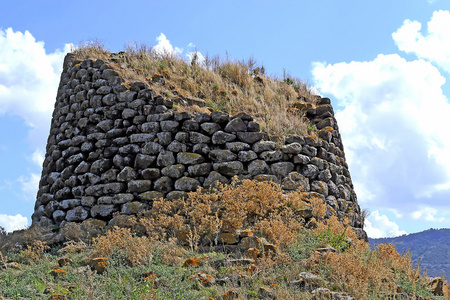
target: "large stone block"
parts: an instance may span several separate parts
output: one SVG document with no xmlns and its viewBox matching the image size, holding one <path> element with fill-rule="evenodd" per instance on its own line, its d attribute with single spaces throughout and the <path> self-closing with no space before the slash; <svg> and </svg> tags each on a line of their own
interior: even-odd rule
<svg viewBox="0 0 450 300">
<path fill-rule="evenodd" d="M 266 162 L 263 160 L 255 160 L 248 164 L 248 173 L 253 176 L 260 174 L 268 173 L 270 169 Z"/>
<path fill-rule="evenodd" d="M 203 156 L 197 153 L 185 152 L 181 152 L 177 154 L 177 162 L 180 164 L 192 165 L 195 164 L 203 163 L 205 159 L 204 158 Z"/>
<path fill-rule="evenodd" d="M 151 190 L 152 186 L 152 182 L 149 180 L 132 180 L 128 182 L 128 191 L 131 193 L 140 193 Z"/>
<path fill-rule="evenodd" d="M 213 166 L 214 170 L 218 172 L 223 175 L 229 176 L 233 176 L 238 175 L 243 173 L 244 169 L 243 164 L 239 161 L 233 161 L 229 162 L 224 162 L 214 163 Z"/>
<path fill-rule="evenodd" d="M 220 162 L 233 161 L 237 159 L 237 155 L 234 153 L 228 150 L 223 150 L 217 149 L 219 150 L 211 150 L 208 155 L 211 160 L 215 162 Z"/>
<path fill-rule="evenodd" d="M 112 217 L 112 213 L 116 211 L 117 211 L 117 207 L 114 205 L 96 205 L 92 207 L 90 212 L 92 217 Z"/>
<path fill-rule="evenodd" d="M 294 165 L 290 162 L 277 162 L 279 163 L 275 163 L 270 166 L 271 172 L 275 175 L 280 178 L 284 178 L 285 177 L 291 172 L 294 170 Z"/>
<path fill-rule="evenodd" d="M 165 167 L 161 170 L 162 175 L 170 177 L 176 179 L 181 177 L 182 176 L 183 176 L 185 170 L 185 166 L 182 164 L 178 164 L 176 165 L 172 165 Z"/>
<path fill-rule="evenodd" d="M 123 204 L 121 207 L 120 213 L 124 215 L 127 215 L 136 214 L 140 212 L 142 212 L 148 209 L 149 207 L 147 204 L 135 201 L 133 202 L 131 202 Z"/>
<path fill-rule="evenodd" d="M 66 221 L 71 222 L 77 222 L 84 221 L 89 216 L 89 212 L 84 208 L 81 206 L 79 206 L 67 211 L 65 218 Z"/>
<path fill-rule="evenodd" d="M 185 191 L 193 191 L 197 189 L 200 185 L 200 182 L 197 180 L 193 178 L 187 177 L 183 177 L 175 181 L 175 188 L 176 190 Z"/>
</svg>

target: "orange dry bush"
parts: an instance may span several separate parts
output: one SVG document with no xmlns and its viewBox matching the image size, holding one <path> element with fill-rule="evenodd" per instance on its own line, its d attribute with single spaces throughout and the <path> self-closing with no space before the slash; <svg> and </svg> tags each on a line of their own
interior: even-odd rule
<svg viewBox="0 0 450 300">
<path fill-rule="evenodd" d="M 287 210 L 277 215 L 270 215 L 269 217 L 262 220 L 255 226 L 255 230 L 259 231 L 271 241 L 282 248 L 292 243 L 298 234 L 303 225 L 299 219 L 298 221 L 292 211 Z"/>
<path fill-rule="evenodd" d="M 200 188 L 196 191 L 188 193 L 186 200 L 182 198 L 172 201 L 161 199 L 155 200 L 152 209 L 141 216 L 139 222 L 145 229 L 148 236 L 155 240 L 165 239 L 176 236 L 182 237 L 193 249 L 202 237 L 213 235 L 222 232 L 235 232 L 242 229 L 254 229 L 264 235 L 270 240 L 283 248 L 293 241 L 304 222 L 301 211 L 303 209 L 309 209 L 315 217 L 321 218 L 325 215 L 326 205 L 322 199 L 305 192 L 297 191 L 284 195 L 281 186 L 270 181 L 243 180 L 239 181 L 235 178 L 230 185 L 217 184 L 216 189 L 208 190 Z"/>
<path fill-rule="evenodd" d="M 153 243 L 148 237 L 138 237 L 133 234 L 129 228 L 121 228 L 114 226 L 112 230 L 110 230 L 104 235 L 93 239 L 95 249 L 92 255 L 94 257 L 106 256 L 123 255 L 126 261 L 133 266 L 145 264 L 150 262 L 152 257 Z"/>
<path fill-rule="evenodd" d="M 66 254 L 67 253 L 80 253 L 87 250 L 88 249 L 88 245 L 84 242 L 82 241 L 76 242 L 72 240 L 70 240 L 64 243 L 64 247 L 58 250 L 58 253 Z"/>
<path fill-rule="evenodd" d="M 326 255 L 325 262 L 326 265 L 332 267 L 333 271 L 330 275 L 334 284 L 338 287 L 343 289 L 360 299 L 364 299 L 368 294 L 370 286 L 374 286 L 379 292 L 387 292 L 382 283 L 382 279 L 387 279 L 390 281 L 392 275 L 385 269 L 384 269 L 378 256 L 371 254 L 369 249 L 357 248 L 352 249 L 352 250 L 341 253 L 337 253 L 331 252 Z"/>
<path fill-rule="evenodd" d="M 314 194 L 303 191 L 299 189 L 292 192 L 287 195 L 287 205 L 297 211 L 304 209 L 312 209 L 312 215 L 317 218 L 321 218 L 325 216 L 325 214 L 327 207 L 323 200 Z"/>
<path fill-rule="evenodd" d="M 222 64 L 219 73 L 223 78 L 226 78 L 245 89 L 251 86 L 253 82 L 253 78 L 250 75 L 249 68 L 243 62 L 237 62 L 227 61 Z"/>
<path fill-rule="evenodd" d="M 145 228 L 145 232 L 150 239 L 157 240 L 163 240 L 175 236 L 177 232 L 183 229 L 183 224 L 184 220 L 182 216 L 179 215 L 180 208 L 179 207 L 179 201 L 171 202 L 161 198 L 161 199 L 154 200 L 153 205 L 151 210 L 143 213 L 142 218 L 139 219 L 139 223 Z"/>
<path fill-rule="evenodd" d="M 450 299 L 450 284 L 444 284 L 443 289 L 443 291 L 445 299 Z"/>
<path fill-rule="evenodd" d="M 410 253 L 400 255 L 392 244 L 381 244 L 372 252 L 367 243 L 358 240 L 346 251 L 341 253 L 333 252 L 328 253 L 323 259 L 325 265 L 332 268 L 330 274 L 330 278 L 336 287 L 350 293 L 360 299 L 366 299 L 372 290 L 378 293 L 396 294 L 397 290 L 397 286 L 392 282 L 399 282 L 405 279 L 412 283 L 414 288 L 417 282 L 425 283 L 424 278 L 421 279 L 418 269 L 414 269 L 411 260 Z"/>
<path fill-rule="evenodd" d="M 27 245 L 27 248 L 21 251 L 20 254 L 20 259 L 26 263 L 35 262 L 39 261 L 44 255 L 45 251 L 49 249 L 49 246 L 47 246 L 46 242 L 41 241 L 39 240 L 35 240 L 31 245 Z"/>
<path fill-rule="evenodd" d="M 319 236 L 326 233 L 326 232 L 330 232 L 333 236 L 342 236 L 346 238 L 350 238 L 354 240 L 358 239 L 356 234 L 351 228 L 348 224 L 348 221 L 344 221 L 344 223 L 338 220 L 337 216 L 332 216 L 328 219 L 326 219 L 321 222 L 317 223 L 317 228 L 314 230 L 315 234 Z"/>
<path fill-rule="evenodd" d="M 180 214 L 186 220 L 188 220 L 189 228 L 186 230 L 202 235 L 210 233 L 217 233 L 219 228 L 221 227 L 221 222 L 217 215 L 217 209 L 218 195 L 213 193 L 205 192 L 200 188 L 198 191 L 189 193 L 187 199 L 180 199 L 178 203 L 179 204 Z"/>
</svg>

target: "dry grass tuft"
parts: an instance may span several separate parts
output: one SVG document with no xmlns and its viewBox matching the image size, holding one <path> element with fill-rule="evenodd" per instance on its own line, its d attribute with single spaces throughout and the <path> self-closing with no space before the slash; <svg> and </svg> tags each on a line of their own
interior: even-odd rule
<svg viewBox="0 0 450 300">
<path fill-rule="evenodd" d="M 126 263 L 134 266 L 139 265 L 144 265 L 151 262 L 153 245 L 152 241 L 147 237 L 138 237 L 133 234 L 129 228 L 121 228 L 116 226 L 104 235 L 93 239 L 95 249 L 93 253 L 93 257 L 114 256 L 118 256 L 124 259 Z"/>
<path fill-rule="evenodd" d="M 399 254 L 393 245 L 382 244 L 372 251 L 367 243 L 358 239 L 350 226 L 336 217 L 324 218 L 326 205 L 314 194 L 297 191 L 284 195 L 279 185 L 267 181 L 235 180 L 229 185 L 220 185 L 214 190 L 199 190 L 189 193 L 187 198 L 170 201 L 162 199 L 155 201 L 153 209 L 138 216 L 115 216 L 115 223 L 123 227 L 113 227 L 103 235 L 93 239 L 92 243 L 85 243 L 78 237 L 67 242 L 57 253 L 73 260 L 64 281 L 77 280 L 77 292 L 64 291 L 72 299 L 99 298 L 106 296 L 114 300 L 135 292 L 139 299 L 148 297 L 159 298 L 217 298 L 233 288 L 244 299 L 256 298 L 262 286 L 269 286 L 277 299 L 317 299 L 313 295 L 298 286 L 301 272 L 309 272 L 318 277 L 318 284 L 334 292 L 345 292 L 357 299 L 386 299 L 431 297 L 428 275 L 412 264 L 410 253 Z M 44 242 L 36 241 L 18 254 L 11 253 L 12 257 L 0 256 L 0 264 L 7 268 L 0 272 L 0 285 L 7 281 L 17 289 L 7 291 L 6 296 L 16 295 L 23 283 L 15 283 L 21 276 L 8 276 L 19 272 L 28 277 L 26 285 L 43 291 L 45 287 L 41 281 L 35 281 L 42 276 L 28 275 L 30 268 L 43 269 L 47 277 L 51 261 L 56 259 L 55 251 L 49 251 L 44 255 L 48 248 Z M 213 252 L 210 247 L 198 247 L 200 241 L 214 240 L 214 235 L 241 233 L 246 231 L 254 233 L 261 244 L 252 261 L 238 260 L 245 254 L 238 251 L 229 254 Z M 73 267 L 84 266 L 95 256 L 109 262 L 108 271 L 97 277 L 88 269 L 81 277 L 72 273 Z M 207 274 L 206 278 L 229 278 L 225 286 L 213 285 L 207 288 L 187 280 L 193 274 Z M 181 268 L 187 257 L 203 262 L 194 269 Z M 8 259 L 17 260 L 32 265 L 10 270 Z M 188 241 L 190 251 L 183 247 L 175 237 L 182 235 Z M 22 236 L 35 236 L 42 230 L 30 229 L 29 233 L 23 231 Z M 144 268 L 147 275 L 151 271 L 153 281 L 141 280 Z M 444 278 L 444 294 L 448 299 L 450 286 Z M 235 263 L 220 266 L 224 260 Z M 69 233 L 79 227 L 67 228 Z M 232 281 L 237 275 L 240 281 Z M 275 244 L 267 244 L 267 240 Z"/>
<path fill-rule="evenodd" d="M 21 251 L 20 252 L 18 257 L 21 262 L 25 263 L 29 263 L 36 262 L 43 258 L 45 251 L 49 249 L 50 247 L 44 242 L 40 240 L 35 240 L 31 245 L 27 245 L 26 249 L 25 249 Z"/>
<path fill-rule="evenodd" d="M 216 189 L 212 190 L 199 189 L 189 193 L 187 199 L 179 199 L 172 202 L 162 199 L 154 201 L 152 210 L 143 214 L 139 220 L 140 224 L 146 229 L 146 234 L 155 239 L 163 239 L 184 234 L 190 245 L 194 248 L 203 237 L 213 237 L 220 232 L 235 232 L 246 229 L 253 229 L 281 247 L 287 246 L 296 236 L 300 228 L 304 225 L 304 221 L 299 212 L 300 209 L 307 208 L 311 209 L 315 217 L 321 218 L 325 211 L 326 206 L 321 199 L 312 197 L 307 193 L 297 191 L 286 196 L 279 185 L 269 181 L 260 182 L 245 179 L 240 181 L 235 178 L 230 185 L 218 185 Z"/>
</svg>

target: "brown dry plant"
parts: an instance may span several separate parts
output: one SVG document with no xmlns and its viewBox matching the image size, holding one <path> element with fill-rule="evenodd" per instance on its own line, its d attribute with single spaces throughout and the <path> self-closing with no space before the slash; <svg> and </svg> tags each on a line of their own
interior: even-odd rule
<svg viewBox="0 0 450 300">
<path fill-rule="evenodd" d="M 42 258 L 43 258 L 45 251 L 49 249 L 51 247 L 47 246 L 47 243 L 40 240 L 35 240 L 23 250 L 19 252 L 19 260 L 25 263 L 37 262 L 38 261 Z"/>
<path fill-rule="evenodd" d="M 97 257 L 112 256 L 116 254 L 125 256 L 126 262 L 133 266 L 141 265 L 149 263 L 152 258 L 153 242 L 147 236 L 138 237 L 130 231 L 132 230 L 128 228 L 122 228 L 115 226 L 104 235 L 93 239 L 94 249 L 92 256 Z"/>
</svg>

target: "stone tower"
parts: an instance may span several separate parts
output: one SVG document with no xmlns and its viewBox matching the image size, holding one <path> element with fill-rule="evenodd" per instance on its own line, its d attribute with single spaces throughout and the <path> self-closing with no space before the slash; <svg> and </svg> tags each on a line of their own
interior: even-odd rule
<svg viewBox="0 0 450 300">
<path fill-rule="evenodd" d="M 174 111 L 172 101 L 156 94 L 145 82 L 135 82 L 127 86 L 110 63 L 102 60 L 79 60 L 69 53 L 65 59 L 51 124 L 41 179 L 33 216 L 33 224 L 50 225 L 61 225 L 66 222 L 81 222 L 88 219 L 110 221 L 114 212 L 129 215 L 151 208 L 153 199 L 163 197 L 172 200 L 200 187 L 210 187 L 216 180 L 227 184 L 233 176 L 259 180 L 273 180 L 280 184 L 286 192 L 300 187 L 322 198 L 328 207 L 327 214 L 349 219 L 352 227 L 363 237 L 361 214 L 346 162 L 341 139 L 329 98 L 319 98 L 317 107 L 303 106 L 305 116 L 319 129 L 316 136 L 290 136 L 285 139 L 285 145 L 279 145 L 268 140 L 253 117 L 243 113 L 232 116 L 223 112 L 194 114 Z"/>
</svg>

